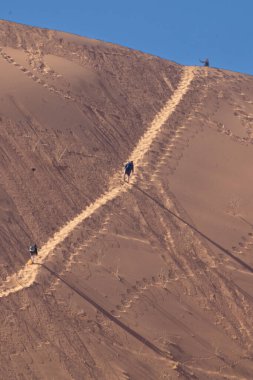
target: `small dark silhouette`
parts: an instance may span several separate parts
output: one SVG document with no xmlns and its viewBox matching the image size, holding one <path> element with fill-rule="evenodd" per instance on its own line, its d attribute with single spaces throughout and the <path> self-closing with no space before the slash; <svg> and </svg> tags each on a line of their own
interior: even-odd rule
<svg viewBox="0 0 253 380">
<path fill-rule="evenodd" d="M 38 251 L 37 246 L 38 245 L 34 244 L 30 246 L 29 249 L 31 260 L 33 264 L 34 262 L 35 255 L 36 256 L 38 255 Z"/>
<path fill-rule="evenodd" d="M 201 64 L 202 62 L 205 67 L 209 67 L 209 59 L 207 58 L 204 60 L 200 60 Z"/>
<path fill-rule="evenodd" d="M 126 165 L 125 163 L 124 172 L 124 182 L 126 179 L 126 175 L 128 179 L 127 182 L 129 182 L 129 178 L 132 172 L 133 174 L 134 172 L 134 166 L 133 161 L 129 161 Z"/>
</svg>

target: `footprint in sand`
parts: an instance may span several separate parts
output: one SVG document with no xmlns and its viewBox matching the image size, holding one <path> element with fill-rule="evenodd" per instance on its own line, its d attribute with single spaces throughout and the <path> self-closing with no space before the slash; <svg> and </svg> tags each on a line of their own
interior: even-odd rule
<svg viewBox="0 0 253 380">
<path fill-rule="evenodd" d="M 75 99 L 68 95 L 67 95 L 51 86 L 42 84 L 42 82 L 39 78 L 26 68 L 23 66 L 19 64 L 12 58 L 10 56 L 3 52 L 2 48 L 0 48 L 0 54 L 4 60 L 18 68 L 26 75 L 37 83 L 48 89 L 49 91 L 54 93 L 62 97 L 62 98 L 70 100 L 75 101 Z"/>
<path fill-rule="evenodd" d="M 251 250 L 253 247 L 253 233 L 251 232 L 249 232 L 247 237 L 243 236 L 242 235 L 241 239 L 236 246 L 233 246 L 232 249 L 233 251 L 239 254 L 242 254 L 246 252 L 247 251 Z"/>
</svg>

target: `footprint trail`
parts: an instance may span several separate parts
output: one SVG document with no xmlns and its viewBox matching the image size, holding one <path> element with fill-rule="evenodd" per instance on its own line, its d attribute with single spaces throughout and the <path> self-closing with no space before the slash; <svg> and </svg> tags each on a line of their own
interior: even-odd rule
<svg viewBox="0 0 253 380">
<path fill-rule="evenodd" d="M 195 76 L 196 68 L 192 67 L 185 67 L 183 70 L 182 78 L 177 88 L 161 110 L 155 117 L 146 131 L 139 141 L 129 158 L 129 160 L 133 160 L 137 168 L 143 160 L 145 155 L 149 150 L 164 124 L 172 114 L 180 103 L 190 87 L 191 83 Z M 102 207 L 122 194 L 130 189 L 137 180 L 138 178 L 138 173 L 134 176 L 130 184 L 125 186 L 120 185 L 115 187 L 103 194 L 93 203 L 88 206 L 79 214 L 75 218 L 68 222 L 49 239 L 41 249 L 37 262 L 42 264 L 57 246 L 65 240 L 68 236 L 77 226 L 96 212 Z M 35 281 L 39 271 L 40 265 L 26 265 L 16 273 L 8 277 L 7 278 L 0 288 L 0 297 L 5 297 L 12 293 L 14 293 L 31 286 Z M 119 174 L 117 174 L 113 183 L 119 183 Z"/>
</svg>

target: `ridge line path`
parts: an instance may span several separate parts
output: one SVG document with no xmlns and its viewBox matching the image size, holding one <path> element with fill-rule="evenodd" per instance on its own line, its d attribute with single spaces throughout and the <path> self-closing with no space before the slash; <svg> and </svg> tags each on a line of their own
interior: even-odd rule
<svg viewBox="0 0 253 380">
<path fill-rule="evenodd" d="M 198 68 L 194 67 L 184 67 L 183 70 L 182 76 L 177 88 L 161 110 L 157 114 L 146 131 L 140 139 L 128 160 L 133 160 L 137 168 L 150 148 L 152 143 L 160 131 L 163 125 L 172 114 L 188 90 Z M 129 190 L 137 180 L 137 176 L 135 175 L 126 187 L 121 184 L 114 187 L 103 194 L 71 220 L 58 230 L 44 245 L 40 250 L 37 263 L 42 264 L 51 252 L 55 249 L 57 245 L 64 241 L 71 232 L 81 223 L 88 218 L 100 208 L 123 193 Z M 0 298 L 8 296 L 9 294 L 17 292 L 32 285 L 36 279 L 40 266 L 34 265 L 26 265 L 16 273 L 6 278 L 6 279 L 0 287 Z M 119 183 L 119 174 L 116 174 L 114 183 Z"/>
</svg>

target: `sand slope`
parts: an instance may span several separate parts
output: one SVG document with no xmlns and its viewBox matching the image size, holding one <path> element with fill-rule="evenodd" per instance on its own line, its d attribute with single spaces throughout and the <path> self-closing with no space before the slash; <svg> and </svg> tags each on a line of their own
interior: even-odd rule
<svg viewBox="0 0 253 380">
<path fill-rule="evenodd" d="M 187 90 L 194 75 L 194 68 L 186 68 L 181 82 L 171 98 L 157 115 L 144 135 L 140 140 L 128 160 L 133 160 L 137 168 L 144 159 L 145 153 L 147 152 L 156 136 L 164 123 L 175 109 Z M 63 227 L 41 248 L 38 262 L 39 264 L 43 263 L 52 250 L 53 251 L 58 244 L 63 242 L 76 227 L 100 208 L 110 201 L 114 199 L 129 188 L 131 188 L 137 180 L 136 175 L 127 187 L 120 185 L 112 189 L 98 198 L 95 202 L 90 205 L 72 220 Z M 36 278 L 36 272 L 41 268 L 37 266 L 27 266 L 16 274 L 8 278 L 0 288 L 0 297 L 8 295 L 31 285 Z M 117 176 L 118 182 L 120 182 L 120 176 Z M 16 286 L 12 285 L 16 282 Z"/>
<path fill-rule="evenodd" d="M 38 29 L 1 21 L 0 26 L 0 63 L 1 73 L 0 108 L 1 174 L 0 193 L 1 261 L 0 265 L 1 327 L 1 379 L 33 378 L 90 379 L 250 379 L 252 372 L 252 217 L 251 186 L 253 87 L 252 77 L 213 69 L 185 67 L 125 48 L 59 32 Z M 135 160 L 136 171 L 129 184 L 122 183 L 122 168 L 127 159 Z M 27 247 L 31 241 L 36 241 L 40 248 L 37 264 L 27 265 Z"/>
</svg>

